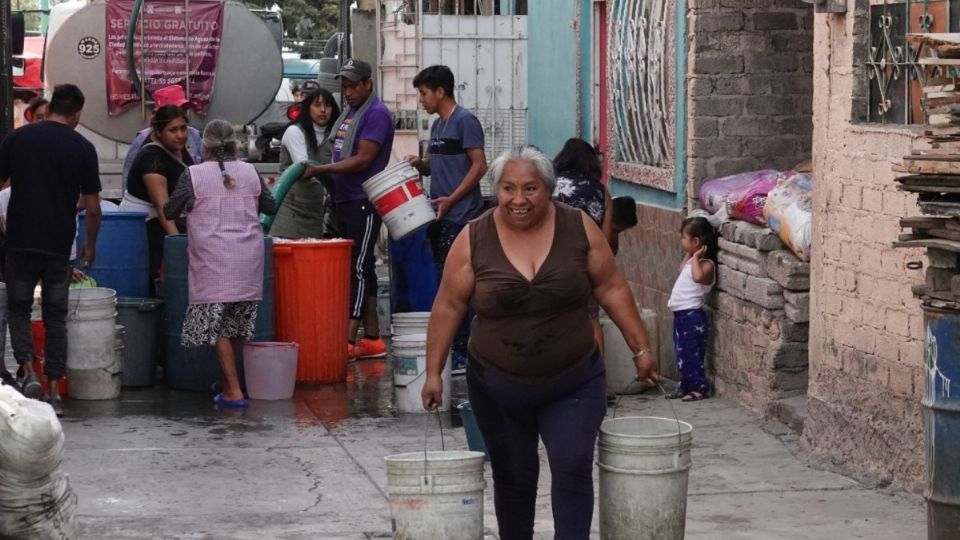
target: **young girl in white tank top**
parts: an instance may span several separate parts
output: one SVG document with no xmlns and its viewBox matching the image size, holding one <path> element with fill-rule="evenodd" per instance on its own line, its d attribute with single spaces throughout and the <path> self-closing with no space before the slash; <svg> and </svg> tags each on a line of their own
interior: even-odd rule
<svg viewBox="0 0 960 540">
<path fill-rule="evenodd" d="M 712 396 L 712 390 L 705 373 L 705 360 L 709 322 L 703 307 L 706 295 L 714 288 L 716 273 L 717 235 L 712 225 L 704 217 L 692 217 L 683 221 L 681 228 L 681 243 L 685 256 L 680 268 L 680 274 L 675 283 L 668 301 L 668 308 L 674 312 L 674 346 L 680 381 L 678 389 L 667 397 L 673 399 L 680 398 L 684 401 L 695 401 Z"/>
</svg>

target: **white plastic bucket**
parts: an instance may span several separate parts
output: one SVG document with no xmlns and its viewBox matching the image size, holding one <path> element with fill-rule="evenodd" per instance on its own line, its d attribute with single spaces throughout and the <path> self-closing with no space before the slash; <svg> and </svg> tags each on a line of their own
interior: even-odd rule
<svg viewBox="0 0 960 540">
<path fill-rule="evenodd" d="M 387 489 L 391 511 L 394 538 L 398 540 L 482 540 L 484 536 L 483 516 L 485 484 L 482 452 L 466 451 L 434 451 L 398 454 L 385 457 L 387 476 Z"/>
<path fill-rule="evenodd" d="M 399 240 L 435 220 L 435 213 L 428 198 L 423 191 L 417 170 L 405 161 L 388 168 L 364 182 L 362 186 L 368 197 L 374 205 L 393 239 Z"/>
<path fill-rule="evenodd" d="M 682 540 L 685 532 L 685 517 L 689 469 L 691 465 L 692 425 L 673 419 L 654 417 L 623 417 L 604 421 L 601 426 L 598 446 L 600 535 L 603 540 Z"/>
<path fill-rule="evenodd" d="M 113 336 L 113 354 L 111 363 L 103 367 L 87 369 L 67 369 L 67 378 L 70 382 L 68 388 L 68 394 L 71 398 L 85 400 L 106 400 L 120 398 L 122 385 L 123 362 L 125 346 L 125 326 L 115 324 Z"/>
<path fill-rule="evenodd" d="M 391 363 L 393 371 L 396 399 L 398 410 L 403 413 L 425 413 L 422 402 L 421 391 L 426 379 L 426 334 L 399 335 L 391 340 Z M 444 389 L 440 411 L 449 411 L 451 406 L 452 370 L 451 363 L 448 358 L 442 373 L 442 380 Z"/>
<path fill-rule="evenodd" d="M 244 370 L 247 392 L 251 398 L 261 400 L 283 400 L 292 398 L 296 384 L 296 374 L 299 344 L 290 342 L 246 342 L 243 348 L 243 356 Z"/>
<path fill-rule="evenodd" d="M 627 344 L 619 328 L 607 317 L 601 317 L 600 321 L 604 339 L 604 355 L 606 372 L 607 394 L 633 394 L 640 393 L 644 387 L 638 383 L 630 384 L 636 377 L 636 369 L 633 357 L 633 353 Z M 652 358 L 659 362 L 659 345 L 657 325 L 657 312 L 651 309 L 640 309 L 640 315 L 650 340 L 650 347 Z"/>
<path fill-rule="evenodd" d="M 395 336 L 403 335 L 424 334 L 426 333 L 430 315 L 430 312 L 405 312 L 393 314 L 391 321 L 391 334 Z"/>
</svg>

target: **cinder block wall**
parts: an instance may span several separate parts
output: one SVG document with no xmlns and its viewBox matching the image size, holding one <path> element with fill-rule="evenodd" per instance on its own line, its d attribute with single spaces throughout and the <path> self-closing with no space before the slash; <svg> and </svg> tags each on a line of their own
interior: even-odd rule
<svg viewBox="0 0 960 540">
<path fill-rule="evenodd" d="M 703 180 L 739 172 L 764 168 L 788 169 L 810 157 L 812 125 L 812 10 L 809 4 L 796 0 L 691 0 L 689 15 L 691 35 L 688 54 L 689 73 L 688 86 L 689 111 L 688 138 L 688 194 L 695 200 Z"/>
<path fill-rule="evenodd" d="M 889 481 L 906 489 L 919 490 L 924 482 L 924 445 L 920 413 L 923 323 L 919 302 L 912 297 L 910 284 L 924 281 L 921 271 L 906 270 L 906 261 L 926 259 L 921 251 L 893 249 L 889 244 L 900 233 L 898 218 L 918 214 L 914 197 L 896 191 L 890 163 L 908 152 L 916 131 L 905 127 L 856 124 L 851 121 L 852 105 L 862 98 L 863 72 L 854 65 L 854 34 L 867 28 L 854 25 L 853 13 L 843 16 L 817 15 L 815 24 L 814 169 L 813 251 L 811 265 L 810 373 L 808 410 L 803 439 L 815 455 L 851 473 Z"/>
</svg>

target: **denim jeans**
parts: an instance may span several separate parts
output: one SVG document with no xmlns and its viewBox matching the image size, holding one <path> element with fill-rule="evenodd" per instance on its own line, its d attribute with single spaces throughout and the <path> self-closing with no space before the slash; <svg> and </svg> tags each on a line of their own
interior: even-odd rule
<svg viewBox="0 0 960 540">
<path fill-rule="evenodd" d="M 6 274 L 8 321 L 13 351 L 18 364 L 22 365 L 32 362 L 35 354 L 33 344 L 30 318 L 35 287 L 42 281 L 42 317 L 45 329 L 45 374 L 51 379 L 57 379 L 63 376 L 66 368 L 67 343 L 66 319 L 68 311 L 68 295 L 71 273 L 71 267 L 68 260 L 39 255 L 22 253 L 7 253 Z"/>
<path fill-rule="evenodd" d="M 492 368 L 485 368 L 471 358 L 466 375 L 469 399 L 490 457 L 494 483 L 494 502 L 501 540 L 532 540 L 540 463 L 537 439 L 543 439 L 551 472 L 551 496 L 556 540 L 585 540 L 589 538 L 594 504 L 593 467 L 594 447 L 606 409 L 606 379 L 603 359 L 598 354 L 553 380 L 540 384 L 527 384 L 515 381 Z"/>
</svg>

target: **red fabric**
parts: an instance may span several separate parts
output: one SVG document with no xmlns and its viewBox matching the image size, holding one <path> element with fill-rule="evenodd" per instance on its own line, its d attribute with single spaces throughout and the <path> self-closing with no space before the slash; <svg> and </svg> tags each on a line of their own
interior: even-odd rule
<svg viewBox="0 0 960 540">
<path fill-rule="evenodd" d="M 25 61 L 24 75 L 13 77 L 13 86 L 15 90 L 39 90 L 43 88 L 43 83 L 41 79 L 41 70 L 44 39 L 42 36 L 30 36 L 25 38 L 23 57 Z"/>
</svg>

